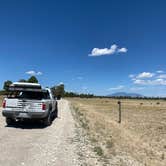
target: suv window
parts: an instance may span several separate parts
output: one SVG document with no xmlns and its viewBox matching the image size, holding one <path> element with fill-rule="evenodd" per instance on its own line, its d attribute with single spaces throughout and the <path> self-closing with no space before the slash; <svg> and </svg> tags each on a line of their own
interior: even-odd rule
<svg viewBox="0 0 166 166">
<path fill-rule="evenodd" d="M 11 93 L 9 97 L 9 98 L 13 98 L 26 99 L 31 99 L 34 100 L 32 99 L 36 100 L 49 99 L 50 99 L 49 92 L 48 91 L 46 92 L 39 92 L 27 91 L 23 91 L 18 93 L 15 92 Z"/>
<path fill-rule="evenodd" d="M 46 94 L 45 99 L 50 99 L 50 95 L 48 91 L 44 94 Z"/>
</svg>

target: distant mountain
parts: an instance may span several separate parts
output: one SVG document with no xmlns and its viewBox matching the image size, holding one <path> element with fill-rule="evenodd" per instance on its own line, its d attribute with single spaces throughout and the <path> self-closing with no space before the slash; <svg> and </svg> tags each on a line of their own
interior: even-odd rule
<svg viewBox="0 0 166 166">
<path fill-rule="evenodd" d="M 121 92 L 116 92 L 118 93 L 114 93 L 110 95 L 108 95 L 106 96 L 113 97 L 120 97 L 118 96 L 127 97 L 143 97 L 143 95 L 135 93 L 131 93 Z"/>
</svg>

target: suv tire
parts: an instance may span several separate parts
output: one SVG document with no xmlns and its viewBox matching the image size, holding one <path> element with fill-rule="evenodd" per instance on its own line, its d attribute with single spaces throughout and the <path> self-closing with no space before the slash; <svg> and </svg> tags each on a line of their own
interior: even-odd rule
<svg viewBox="0 0 166 166">
<path fill-rule="evenodd" d="M 9 125 L 13 125 L 16 121 L 14 119 L 10 118 L 6 118 L 6 124 Z"/>
<path fill-rule="evenodd" d="M 52 123 L 51 114 L 49 112 L 49 115 L 43 120 L 43 124 L 46 126 L 50 126 Z"/>
</svg>

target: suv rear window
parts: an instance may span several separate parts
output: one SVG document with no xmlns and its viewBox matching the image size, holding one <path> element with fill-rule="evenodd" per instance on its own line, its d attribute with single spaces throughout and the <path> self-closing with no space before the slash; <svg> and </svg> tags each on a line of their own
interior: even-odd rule
<svg viewBox="0 0 166 166">
<path fill-rule="evenodd" d="M 46 99 L 50 99 L 50 97 L 48 91 L 46 92 L 39 92 L 27 91 L 23 91 L 21 92 L 12 92 L 9 96 L 9 98 L 13 98 L 24 99 L 28 99 L 39 100 Z"/>
</svg>

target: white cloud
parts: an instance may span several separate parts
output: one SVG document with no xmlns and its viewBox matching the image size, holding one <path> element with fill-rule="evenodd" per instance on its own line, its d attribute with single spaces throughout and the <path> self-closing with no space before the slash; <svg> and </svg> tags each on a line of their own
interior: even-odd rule
<svg viewBox="0 0 166 166">
<path fill-rule="evenodd" d="M 40 72 L 38 72 L 31 70 L 29 71 L 27 71 L 26 74 L 34 76 L 37 75 L 42 75 L 43 73 L 39 71 Z"/>
<path fill-rule="evenodd" d="M 126 53 L 128 51 L 127 48 L 123 48 L 125 47 L 118 49 L 118 52 L 121 53 Z"/>
<path fill-rule="evenodd" d="M 163 70 L 160 70 L 156 71 L 156 73 L 164 73 L 164 71 Z"/>
<path fill-rule="evenodd" d="M 136 79 L 132 81 L 135 81 L 132 83 L 140 85 L 145 85 L 146 84 L 145 80 Z"/>
<path fill-rule="evenodd" d="M 153 73 L 147 72 L 143 72 L 141 73 L 136 76 L 136 78 L 140 79 L 149 78 L 153 77 L 155 74 Z"/>
<path fill-rule="evenodd" d="M 119 86 L 107 89 L 110 91 L 117 90 L 119 90 L 124 89 L 124 86 L 123 85 L 119 85 Z"/>
<path fill-rule="evenodd" d="M 166 80 L 162 79 L 146 80 L 144 80 L 136 79 L 136 81 L 135 79 L 133 83 L 139 85 L 166 85 Z"/>
<path fill-rule="evenodd" d="M 37 74 L 36 73 L 35 71 L 27 71 L 26 74 L 33 75 Z"/>
<path fill-rule="evenodd" d="M 154 73 L 149 72 L 145 72 L 138 74 L 130 74 L 129 77 L 133 84 L 133 87 L 132 87 L 128 90 L 137 92 L 141 91 L 142 92 L 146 92 L 146 87 L 149 91 L 151 89 L 156 89 L 152 91 L 156 92 L 154 93 L 156 94 L 163 93 L 164 91 L 159 92 L 159 89 L 162 88 L 166 88 L 166 73 L 164 71 L 160 70 L 161 71 L 157 71 Z M 143 90 L 144 88 L 145 90 L 145 91 Z"/>
<path fill-rule="evenodd" d="M 42 75 L 44 73 L 40 72 L 37 72 L 36 75 Z"/>
<path fill-rule="evenodd" d="M 157 78 L 166 78 L 166 74 L 160 74 L 162 75 L 158 75 Z"/>
<path fill-rule="evenodd" d="M 62 82 L 60 82 L 59 85 L 64 85 L 64 83 Z"/>
<path fill-rule="evenodd" d="M 157 80 L 153 80 L 152 83 L 154 85 L 166 85 L 166 80 L 162 79 L 155 79 Z"/>
<path fill-rule="evenodd" d="M 115 44 L 114 44 L 109 48 L 93 48 L 90 54 L 88 55 L 91 56 L 98 56 L 107 55 L 111 55 L 117 53 L 126 53 L 127 52 L 127 48 L 123 47 L 124 48 L 117 48 L 119 47 Z"/>
</svg>

